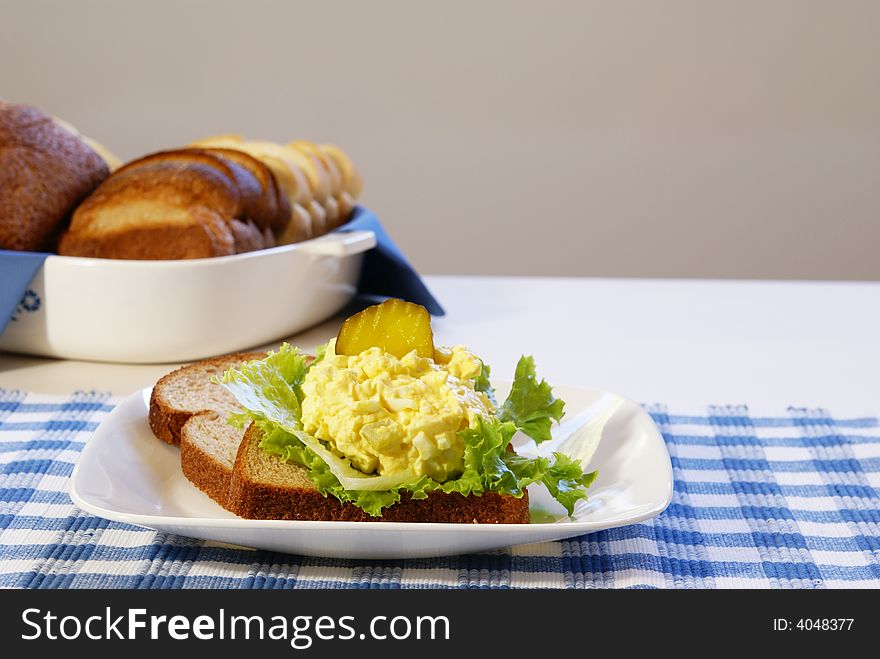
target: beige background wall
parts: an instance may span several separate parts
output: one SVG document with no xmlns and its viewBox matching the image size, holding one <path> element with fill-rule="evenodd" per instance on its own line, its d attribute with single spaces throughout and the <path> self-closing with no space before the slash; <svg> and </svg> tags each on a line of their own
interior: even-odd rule
<svg viewBox="0 0 880 659">
<path fill-rule="evenodd" d="M 564 2 L 560 1 L 330 2 L 12 2 L 0 0 L 0 97 L 30 102 L 66 119 L 125 158 L 222 131 L 280 140 L 299 138 L 337 142 L 352 154 L 366 178 L 365 203 L 377 211 L 419 268 L 426 272 L 778 278 L 880 278 L 880 2 L 781 0 Z"/>
</svg>

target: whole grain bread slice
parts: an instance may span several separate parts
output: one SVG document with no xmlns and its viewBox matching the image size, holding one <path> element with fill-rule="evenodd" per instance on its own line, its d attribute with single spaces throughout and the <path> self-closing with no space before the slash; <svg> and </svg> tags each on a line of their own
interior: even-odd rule
<svg viewBox="0 0 880 659">
<path fill-rule="evenodd" d="M 220 376 L 228 369 L 245 361 L 264 358 L 264 352 L 237 353 L 200 361 L 182 367 L 162 377 L 153 388 L 149 408 L 149 424 L 156 437 L 170 444 L 180 445 L 183 427 L 189 419 L 198 414 L 209 413 L 222 418 L 224 423 L 229 414 L 240 409 L 234 397 L 223 387 L 212 382 L 212 376 Z"/>
<path fill-rule="evenodd" d="M 529 505 L 527 492 L 522 498 L 491 492 L 479 496 L 454 493 L 431 492 L 426 499 L 411 500 L 405 492 L 400 502 L 383 510 L 381 517 L 373 517 L 351 503 L 343 503 L 334 497 L 322 495 L 308 477 L 306 469 L 299 465 L 287 462 L 269 454 L 260 447 L 261 431 L 252 423 L 245 431 L 236 456 L 225 507 L 241 517 L 255 519 L 311 520 L 328 521 L 376 521 L 470 523 L 529 523 Z"/>
<path fill-rule="evenodd" d="M 244 431 L 229 424 L 225 414 L 210 411 L 197 414 L 188 419 L 181 430 L 180 449 L 180 462 L 182 470 L 187 479 L 221 506 L 229 508 L 228 501 L 231 479 L 236 456 Z"/>
</svg>

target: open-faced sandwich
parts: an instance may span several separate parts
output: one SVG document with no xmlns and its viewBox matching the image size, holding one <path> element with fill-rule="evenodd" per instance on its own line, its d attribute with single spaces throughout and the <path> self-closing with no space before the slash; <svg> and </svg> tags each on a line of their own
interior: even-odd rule
<svg viewBox="0 0 880 659">
<path fill-rule="evenodd" d="M 286 344 L 267 354 L 234 355 L 189 365 L 162 378 L 153 389 L 149 422 L 158 438 L 181 446 L 181 466 L 187 478 L 225 508 L 244 518 L 272 519 L 490 523 L 529 523 L 528 485 L 540 482 L 571 513 L 597 474 L 584 472 L 582 461 L 560 453 L 532 458 L 515 453 L 510 442 L 519 431 L 539 443 L 551 439 L 551 425 L 563 416 L 564 403 L 554 397 L 550 385 L 536 377 L 532 357 L 521 357 L 507 399 L 497 402 L 489 378 L 489 366 L 464 346 L 435 347 L 428 313 L 422 306 L 391 299 L 346 319 L 337 337 L 310 356 Z"/>
</svg>

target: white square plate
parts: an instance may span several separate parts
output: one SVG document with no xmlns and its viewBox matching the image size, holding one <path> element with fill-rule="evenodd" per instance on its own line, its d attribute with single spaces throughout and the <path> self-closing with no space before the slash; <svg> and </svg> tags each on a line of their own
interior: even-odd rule
<svg viewBox="0 0 880 659">
<path fill-rule="evenodd" d="M 569 387 L 554 387 L 554 394 L 566 401 L 566 419 L 580 421 L 610 414 L 588 468 L 600 470 L 587 501 L 580 501 L 571 519 L 543 487 L 529 487 L 533 524 L 469 524 L 255 520 L 239 518 L 213 502 L 182 475 L 177 448 L 155 439 L 148 425 L 149 388 L 124 399 L 108 416 L 85 447 L 72 476 L 71 497 L 79 508 L 104 518 L 166 532 L 249 547 L 314 556 L 369 559 L 384 558 L 417 558 L 484 551 L 522 544 L 556 540 L 641 521 L 660 514 L 671 501 L 673 482 L 672 469 L 664 440 L 652 420 L 638 405 L 598 390 Z"/>
</svg>

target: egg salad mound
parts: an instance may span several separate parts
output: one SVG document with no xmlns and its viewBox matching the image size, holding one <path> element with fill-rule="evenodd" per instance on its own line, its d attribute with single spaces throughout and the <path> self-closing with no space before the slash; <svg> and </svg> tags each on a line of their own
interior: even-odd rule
<svg viewBox="0 0 880 659">
<path fill-rule="evenodd" d="M 460 431 L 478 426 L 477 416 L 490 417 L 497 411 L 486 393 L 475 389 L 475 379 L 480 376 L 483 368 L 481 360 L 463 346 L 436 348 L 433 359 L 419 356 L 414 349 L 400 359 L 374 346 L 356 355 L 339 355 L 335 353 L 335 341 L 330 341 L 322 358 L 316 361 L 307 372 L 302 383 L 302 423 L 304 431 L 325 442 L 338 455 L 349 459 L 356 468 L 367 474 L 389 475 L 411 470 L 418 476 L 426 475 L 437 482 L 443 482 L 462 473 L 465 447 Z"/>
</svg>

